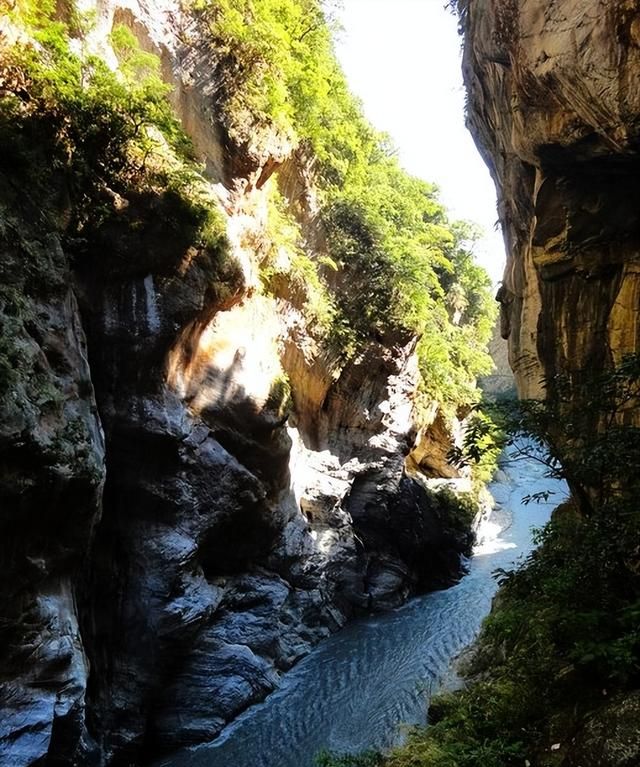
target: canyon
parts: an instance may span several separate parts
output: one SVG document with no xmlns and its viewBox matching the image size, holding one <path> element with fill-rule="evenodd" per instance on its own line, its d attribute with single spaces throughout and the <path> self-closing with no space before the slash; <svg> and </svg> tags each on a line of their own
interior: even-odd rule
<svg viewBox="0 0 640 767">
<path fill-rule="evenodd" d="M 0 548 L 3 562 L 0 679 L 0 761 L 15 767 L 39 764 L 123 765 L 215 738 L 227 722 L 276 688 L 283 673 L 352 616 L 397 606 L 414 593 L 451 584 L 460 577 L 474 538 L 468 523 L 456 518 L 450 494 L 434 491 L 434 477 L 458 491 L 471 491 L 471 480 L 447 463 L 447 453 L 461 433 L 459 420 L 437 401 L 420 399 L 416 334 L 381 325 L 349 359 L 319 338 L 299 283 L 276 274 L 274 290 L 265 294 L 258 269 L 269 247 L 270 198 L 277 193 L 315 259 L 329 256 L 310 161 L 303 148 L 275 128 L 231 130 L 220 109 L 224 83 L 206 19 L 169 0 L 81 5 L 90 30 L 72 43 L 116 69 L 120 63 L 111 41 L 116 29 L 129 45 L 157 60 L 174 109 L 205 171 L 195 181 L 200 206 L 216 210 L 218 228 L 201 247 L 194 240 L 194 211 L 172 189 L 119 192 L 102 183 L 92 208 L 106 210 L 105 218 L 81 224 L 63 173 L 51 165 L 45 145 L 28 146 L 28 161 L 7 162 L 2 173 L 2 414 L 0 418 Z M 3 71 L 3 87 L 20 103 L 31 84 L 10 66 Z M 4 51 L 29 41 L 23 30 L 6 17 L 0 30 Z M 333 292 L 353 290 L 334 276 Z M 32 169 L 48 168 L 41 183 Z"/>
<path fill-rule="evenodd" d="M 516 739 L 524 738 L 528 763 L 572 767 L 620 767 L 640 761 L 638 733 L 637 644 L 629 643 L 629 672 L 604 671 L 594 659 L 605 655 L 626 629 L 589 636 L 590 629 L 579 623 L 582 614 L 614 624 L 617 611 L 628 609 L 638 595 L 636 454 L 635 447 L 640 413 L 637 396 L 640 304 L 638 289 L 640 238 L 636 173 L 640 143 L 640 17 L 637 2 L 510 0 L 463 0 L 458 5 L 464 42 L 463 71 L 467 92 L 467 124 L 494 178 L 508 262 L 498 296 L 501 306 L 501 335 L 508 340 L 509 358 L 521 399 L 538 402 L 529 413 L 554 413 L 549 423 L 533 415 L 534 427 L 548 444 L 571 488 L 573 506 L 560 505 L 539 541 L 541 549 L 504 583 L 476 659 L 476 674 L 499 685 L 519 678 L 518 700 L 531 696 L 523 708 L 525 721 L 537 721 L 528 735 L 521 723 Z M 540 657 L 518 678 L 517 659 L 535 651 L 536 641 L 545 631 L 558 632 Z M 492 715 L 491 741 L 498 753 L 508 718 L 498 705 Z M 514 638 L 508 624 L 520 610 L 536 617 Z M 603 586 L 607 599 L 590 600 L 588 580 Z M 530 674 L 552 678 L 537 688 Z M 580 650 L 591 638 L 595 655 Z M 579 529 L 589 542 L 571 542 Z M 615 464 L 624 453 L 625 470 L 619 472 Z M 511 763 L 505 751 L 495 764 Z M 583 574 L 573 582 L 572 566 Z M 547 622 L 545 610 L 559 612 Z M 628 624 L 637 631 L 637 617 Z"/>
<path fill-rule="evenodd" d="M 503 336 L 509 339 L 510 359 L 522 398 L 540 396 L 544 380 L 555 375 L 602 368 L 638 350 L 638 220 L 635 177 L 638 157 L 640 96 L 636 75 L 640 66 L 640 24 L 636 2 L 542 2 L 538 0 L 483 0 L 473 3 L 460 3 L 465 37 L 464 72 L 468 96 L 468 125 L 493 175 L 499 195 L 499 211 L 507 247 L 507 265 L 500 295 Z"/>
<path fill-rule="evenodd" d="M 315 1 L 253 2 L 251 24 L 227 1 L 127 0 L 39 3 L 16 0 L 0 21 L 0 288 L 0 643 L 0 762 L 12 765 L 132 765 L 215 739 L 228 723 L 273 691 L 292 666 L 352 618 L 397 607 L 412 595 L 450 585 L 460 578 L 472 546 L 479 481 L 447 460 L 473 414 L 473 379 L 484 371 L 480 342 L 492 325 L 487 284 L 463 271 L 466 246 L 428 186 L 406 179 L 348 97 L 331 58 L 321 8 Z M 638 156 L 640 145 L 640 18 L 635 0 L 459 0 L 468 125 L 494 178 L 508 261 L 497 299 L 519 397 L 558 408 L 551 434 L 560 448 L 583 449 L 607 434 L 596 414 L 579 440 L 564 430 L 563 419 L 589 406 L 589 377 L 610 372 L 640 351 Z M 537 766 L 628 767 L 639 762 L 636 640 L 625 622 L 621 636 L 604 634 L 596 661 L 578 621 L 567 658 L 549 655 L 564 709 L 543 711 L 529 746 Z M 555 513 L 534 568 L 559 544 L 562 562 L 580 551 L 575 570 L 588 579 L 611 566 L 615 611 L 605 617 L 588 602 L 591 632 L 632 608 L 640 592 L 637 536 L 622 488 L 634 489 L 637 396 L 610 417 L 607 430 L 628 429 L 618 447 L 629 458 L 628 477 L 592 487 L 570 469 L 564 473 L 575 498 Z M 514 579 L 530 602 L 499 596 L 491 630 L 511 608 L 519 630 L 536 609 L 537 586 L 528 587 L 526 570 Z M 612 541 L 596 567 L 580 546 L 605 495 L 621 522 L 612 534 L 606 513 L 589 542 Z M 557 635 L 581 615 L 562 569 L 551 587 L 570 594 Z M 532 655 L 495 634 L 482 674 L 509 660 L 505 647 Z M 496 699 L 510 701 L 515 682 L 497 675 Z M 519 676 L 518 705 L 529 691 Z M 404 240 L 410 221 L 418 239 Z M 515 706 L 498 710 L 505 721 Z"/>
</svg>

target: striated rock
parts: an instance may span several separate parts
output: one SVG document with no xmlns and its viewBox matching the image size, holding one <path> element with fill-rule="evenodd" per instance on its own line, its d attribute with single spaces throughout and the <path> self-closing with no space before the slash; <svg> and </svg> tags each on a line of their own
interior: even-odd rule
<svg viewBox="0 0 640 767">
<path fill-rule="evenodd" d="M 3 207 L 0 222 L 0 550 L 6 574 L 0 587 L 0 762 L 18 766 L 39 764 L 131 764 L 165 751 L 215 738 L 231 719 L 274 689 L 285 670 L 357 612 L 394 607 L 416 590 L 447 585 L 460 576 L 471 537 L 450 523 L 446 504 L 422 485 L 419 474 L 456 476 L 445 460 L 453 434 L 435 407 L 418 435 L 415 407 L 417 380 L 416 337 L 378 337 L 346 364 L 318 341 L 294 288 L 284 283 L 270 296 L 260 292 L 258 268 L 267 217 L 269 184 L 278 184 L 313 251 L 324 247 L 307 158 L 284 137 L 246 130 L 246 135 L 221 121 L 218 109 L 224 94 L 201 16 L 189 16 L 176 0 L 85 2 L 97 19 L 86 46 L 116 66 L 108 35 L 115 24 L 127 24 L 144 49 L 160 55 L 165 80 L 174 85 L 173 103 L 208 172 L 201 193 L 221 215 L 228 238 L 196 244 L 192 211 L 170 190 L 131 191 L 127 198 L 103 188 L 106 216 L 84 224 L 81 238 L 65 237 L 70 216 L 63 180 L 53 174 L 45 194 L 13 179 L 11 166 L 0 179 Z"/>
<path fill-rule="evenodd" d="M 493 399 L 515 398 L 516 394 L 514 374 L 509 366 L 508 357 L 508 345 L 503 335 L 509 335 L 497 324 L 494 328 L 493 334 L 489 346 L 489 352 L 494 364 L 494 371 L 490 374 L 479 379 L 478 383 L 486 397 Z M 503 290 L 499 295 L 502 296 Z"/>
<path fill-rule="evenodd" d="M 636 178 L 640 143 L 640 91 L 637 74 L 640 69 L 639 18 L 637 3 L 627 0 L 613 3 L 602 0 L 548 2 L 541 0 L 481 0 L 461 3 L 465 36 L 464 71 L 468 92 L 468 124 L 496 182 L 508 258 L 501 295 L 503 334 L 509 337 L 510 359 L 522 397 L 538 396 L 542 391 L 542 380 L 562 371 L 578 375 L 581 370 L 599 368 L 638 348 L 638 250 L 640 234 Z"/>
<path fill-rule="evenodd" d="M 455 478 L 459 476 L 458 472 L 448 461 L 448 453 L 452 442 L 460 441 L 463 434 L 463 423 L 456 418 L 448 418 L 435 408 L 433 414 L 433 420 L 421 429 L 417 435 L 416 442 L 407 459 L 407 465 L 410 472 L 429 477 L 436 477 Z"/>
<path fill-rule="evenodd" d="M 571 384 L 580 384 L 584 372 L 595 373 L 619 363 L 626 354 L 640 352 L 640 211 L 637 178 L 640 156 L 640 10 L 635 0 L 464 0 L 460 3 L 465 37 L 464 72 L 468 93 L 468 124 L 497 184 L 500 217 L 507 247 L 507 264 L 500 294 L 502 335 L 509 340 L 509 354 L 520 397 L 542 397 L 553 393 L 546 384 L 557 375 L 566 376 Z M 558 763 L 571 767 L 628 766 L 640 763 L 637 691 L 595 705 L 579 691 L 590 711 L 585 717 L 577 704 L 572 716 L 580 718 L 574 738 L 562 732 L 562 742 L 551 746 Z M 623 416 L 637 425 L 638 408 L 631 406 Z"/>
<path fill-rule="evenodd" d="M 274 689 L 281 674 L 356 611 L 396 606 L 415 590 L 454 581 L 461 572 L 460 556 L 471 543 L 445 534 L 438 503 L 405 474 L 404 463 L 415 433 L 409 396 L 415 386 L 414 340 L 402 348 L 374 344 L 342 371 L 321 377 L 327 384 L 322 407 L 313 412 L 302 394 L 313 380 L 290 351 L 297 338 L 288 336 L 288 318 L 295 308 L 260 295 L 246 295 L 239 271 L 221 267 L 213 253 L 181 256 L 183 244 L 161 229 L 139 238 L 135 269 L 110 269 L 109 264 L 122 263 L 118 233 L 111 232 L 98 253 L 106 271 L 90 258 L 78 275 L 90 347 L 92 370 L 106 435 L 107 471 L 103 516 L 81 591 L 81 621 L 93 670 L 88 698 L 91 731 L 107 761 L 133 758 L 215 738 L 229 720 Z M 290 371 L 291 400 L 281 379 L 291 358 L 297 361 Z M 384 533 L 396 526 L 403 520 L 392 543 Z M 143 274 L 155 258 L 162 271 Z M 157 241 L 162 242 L 163 261 L 158 261 Z"/>
<path fill-rule="evenodd" d="M 63 268 L 56 274 L 52 269 L 49 287 L 32 283 L 10 314 L 11 291 L 5 289 L 0 300 L 5 311 L 0 334 L 2 375 L 0 386 L 0 555 L 4 567 L 0 586 L 0 752 L 4 761 L 17 767 L 33 763 L 53 746 L 61 763 L 72 758 L 83 731 L 88 666 L 78 625 L 74 585 L 101 514 L 101 496 L 104 479 L 104 440 L 90 376 L 85 338 L 74 296 L 62 283 L 65 276 Z M 13 253 L 4 251 L 3 282 L 14 269 Z M 55 258 L 61 251 L 56 238 L 48 239 Z"/>
</svg>

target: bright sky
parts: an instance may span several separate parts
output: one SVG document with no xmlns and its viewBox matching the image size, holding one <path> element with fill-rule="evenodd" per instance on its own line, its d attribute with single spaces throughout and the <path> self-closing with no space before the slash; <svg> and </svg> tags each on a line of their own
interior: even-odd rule
<svg viewBox="0 0 640 767">
<path fill-rule="evenodd" d="M 497 219 L 495 190 L 488 171 L 464 125 L 464 92 L 460 68 L 461 40 L 457 33 L 457 18 L 444 8 L 445 0 L 342 0 L 339 16 L 344 29 L 338 40 L 337 51 L 352 89 L 363 101 L 366 115 L 376 128 L 390 134 L 399 151 L 400 162 L 409 172 L 439 186 L 441 198 L 453 217 L 475 221 L 487 234 L 476 250 L 479 262 L 487 269 L 495 284 L 501 279 L 504 262 L 503 236 L 494 228 Z"/>
</svg>

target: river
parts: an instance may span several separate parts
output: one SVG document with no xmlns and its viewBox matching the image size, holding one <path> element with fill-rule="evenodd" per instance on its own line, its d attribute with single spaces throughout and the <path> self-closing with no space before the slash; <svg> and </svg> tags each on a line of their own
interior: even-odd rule
<svg viewBox="0 0 640 767">
<path fill-rule="evenodd" d="M 545 466 L 531 458 L 505 464 L 502 480 L 489 486 L 497 506 L 479 528 L 477 545 L 469 565 L 469 573 L 455 587 L 418 597 L 392 612 L 354 621 L 322 644 L 288 673 L 277 691 L 239 717 L 215 742 L 174 754 L 160 762 L 157 767 L 314 767 L 314 756 L 322 749 L 343 752 L 356 752 L 371 748 L 386 748 L 402 740 L 405 725 L 425 723 L 429 697 L 445 682 L 451 683 L 451 661 L 475 639 L 497 587 L 492 573 L 499 568 L 509 568 L 532 549 L 531 528 L 545 524 L 553 508 L 567 495 L 564 484 L 544 477 Z M 554 492 L 547 502 L 523 504 L 523 496 L 544 490 Z"/>
</svg>

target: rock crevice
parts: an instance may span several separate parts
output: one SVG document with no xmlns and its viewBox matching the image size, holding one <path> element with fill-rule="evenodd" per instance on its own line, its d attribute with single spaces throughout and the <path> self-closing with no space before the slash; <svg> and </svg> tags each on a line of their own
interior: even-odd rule
<svg viewBox="0 0 640 767">
<path fill-rule="evenodd" d="M 522 397 L 540 396 L 543 381 L 556 375 L 603 367 L 638 349 L 638 312 L 635 297 L 640 241 L 636 177 L 640 144 L 640 92 L 637 81 L 640 59 L 637 31 L 640 22 L 635 2 L 562 2 L 484 0 L 462 4 L 462 24 L 466 32 L 464 70 L 468 93 L 468 124 L 496 182 L 508 260 L 500 295 L 503 334 L 509 337 L 511 361 Z"/>
<path fill-rule="evenodd" d="M 39 214 L 35 193 L 20 200 L 0 181 L 12 226 L 32 234 L 42 259 L 40 280 L 16 286 L 16 309 L 0 296 L 4 333 L 19 339 L 23 361 L 0 393 L 0 544 L 6 571 L 0 591 L 2 653 L 0 657 L 0 760 L 15 767 L 38 764 L 123 764 L 215 738 L 230 720 L 274 689 L 284 671 L 354 614 L 396 606 L 417 590 L 447 585 L 460 577 L 472 538 L 447 517 L 446 506 L 415 476 L 457 475 L 445 462 L 453 431 L 436 406 L 418 423 L 416 338 L 380 333 L 347 362 L 319 343 L 292 287 L 281 283 L 270 296 L 260 289 L 259 255 L 266 224 L 269 186 L 277 183 L 312 252 L 325 248 L 307 157 L 276 133 L 253 134 L 251 143 L 231 139 L 219 113 L 222 84 L 199 16 L 188 16 L 176 0 L 110 1 L 96 4 L 96 25 L 85 44 L 114 66 L 118 64 L 108 39 L 114 25 L 125 24 L 146 51 L 159 55 L 176 111 L 205 166 L 211 207 L 221 209 L 228 243 L 193 244 L 191 215 L 170 192 L 134 191 L 126 199 L 103 189 L 112 214 L 71 246 L 64 230 L 71 211 L 55 208 L 48 223 Z M 11 286 L 20 270 L 20 254 L 4 239 L 0 267 Z"/>
</svg>

